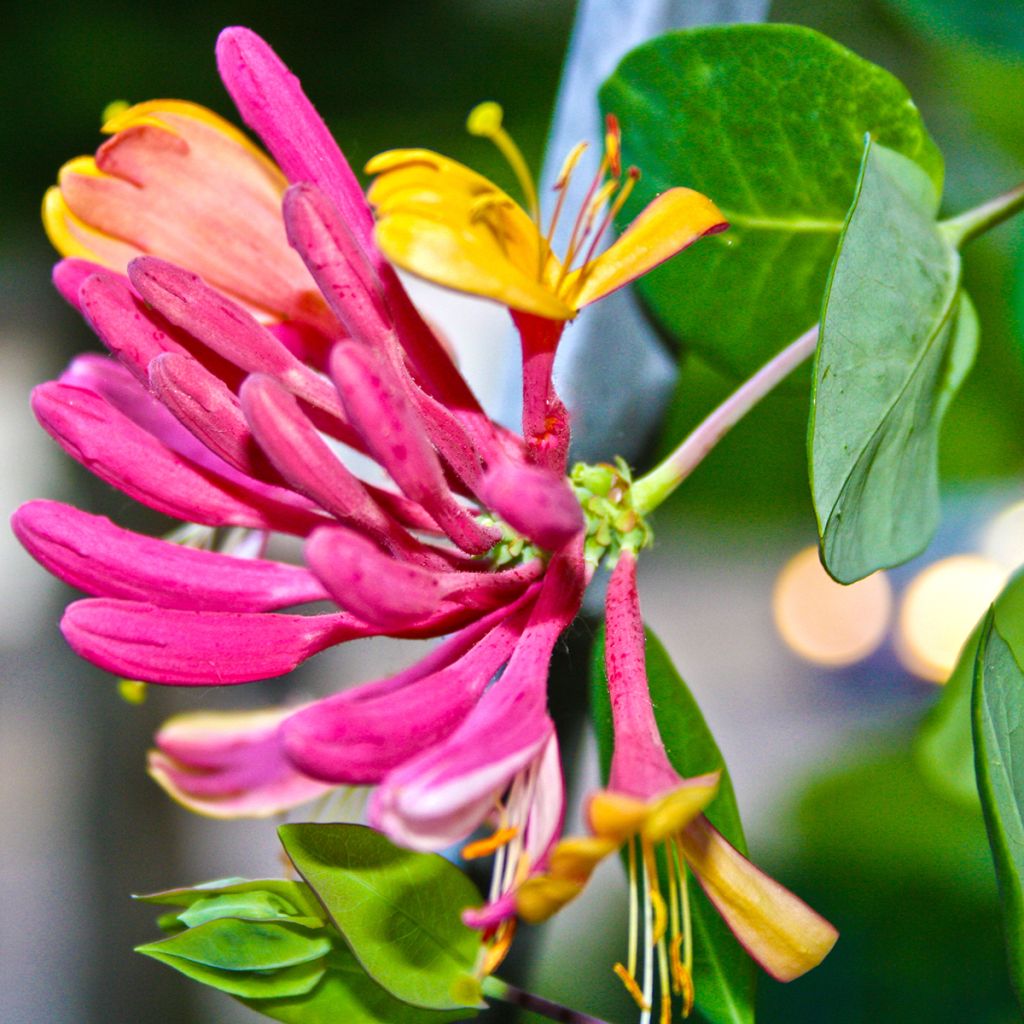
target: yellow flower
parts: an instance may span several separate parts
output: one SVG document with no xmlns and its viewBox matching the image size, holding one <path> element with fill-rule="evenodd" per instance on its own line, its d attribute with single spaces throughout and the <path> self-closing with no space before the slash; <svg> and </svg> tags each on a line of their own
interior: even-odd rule
<svg viewBox="0 0 1024 1024">
<path fill-rule="evenodd" d="M 135 256 L 153 255 L 198 272 L 210 285 L 241 300 L 263 319 L 302 319 L 318 323 L 323 317 L 323 304 L 302 261 L 287 242 L 280 204 L 288 183 L 279 168 L 231 124 L 201 106 L 181 100 L 154 100 L 132 106 L 112 104 L 102 131 L 111 136 L 93 156 L 80 156 L 65 164 L 43 200 L 43 222 L 51 242 L 64 257 L 81 258 L 122 273 Z"/>
<path fill-rule="evenodd" d="M 378 214 L 377 243 L 392 262 L 422 277 L 451 288 L 495 299 L 517 311 L 559 321 L 571 320 L 581 308 L 643 274 L 705 235 L 723 230 L 729 225 L 712 201 L 691 189 L 673 188 L 656 197 L 609 248 L 596 255 L 601 238 L 625 202 L 640 174 L 634 167 L 622 175 L 618 123 L 608 117 L 604 155 L 573 226 L 567 250 L 561 258 L 552 251 L 551 240 L 563 211 L 567 186 L 586 146 L 581 142 L 567 157 L 555 186 L 557 197 L 548 225 L 543 228 L 535 185 L 518 148 L 503 127 L 501 107 L 485 102 L 472 111 L 467 126 L 472 133 L 491 139 L 509 160 L 524 192 L 529 213 L 489 180 L 452 159 L 425 149 L 392 150 L 371 159 L 365 170 L 376 177 L 367 196 Z"/>
</svg>

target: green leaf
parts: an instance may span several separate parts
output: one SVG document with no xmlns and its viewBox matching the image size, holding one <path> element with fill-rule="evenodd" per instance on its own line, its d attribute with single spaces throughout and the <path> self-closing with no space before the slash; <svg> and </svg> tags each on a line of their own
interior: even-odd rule
<svg viewBox="0 0 1024 1024">
<path fill-rule="evenodd" d="M 255 921 L 284 921 L 307 928 L 321 928 L 324 924 L 323 918 L 298 915 L 294 906 L 279 896 L 266 892 L 246 892 L 213 896 L 193 902 L 190 907 L 177 915 L 177 922 L 191 928 L 215 919 L 234 918 Z"/>
<path fill-rule="evenodd" d="M 731 779 L 721 753 L 691 692 L 675 669 L 665 649 L 650 629 L 645 630 L 646 663 L 650 693 L 659 730 L 671 764 L 685 778 L 720 770 L 720 790 L 705 812 L 717 829 L 744 854 L 746 845 Z M 694 941 L 694 983 L 697 1009 L 709 1024 L 753 1024 L 756 969 L 692 876 L 688 881 Z M 593 646 L 591 665 L 591 705 L 604 779 L 608 778 L 613 748 L 613 730 L 604 661 L 605 633 L 603 624 Z"/>
<path fill-rule="evenodd" d="M 972 704 L 977 783 L 1000 890 L 1011 978 L 1021 1004 L 1024 1009 L 1024 671 L 997 627 L 994 611 L 984 625 L 977 655 Z"/>
<path fill-rule="evenodd" d="M 308 994 L 286 998 L 242 1000 L 251 1009 L 286 1024 L 440 1024 L 467 1019 L 467 1010 L 441 1011 L 412 1006 L 398 1000 L 369 977 L 348 949 L 338 949 L 331 955 L 328 972 Z"/>
<path fill-rule="evenodd" d="M 644 173 L 622 218 L 623 225 L 657 194 L 677 184 L 694 188 L 713 198 L 731 223 L 731 230 L 703 241 L 639 281 L 640 292 L 668 332 L 738 378 L 748 376 L 782 347 L 817 322 L 827 275 L 858 177 L 865 134 L 912 159 L 926 171 L 936 198 L 942 189 L 942 159 L 905 88 L 887 72 L 810 29 L 783 25 L 739 25 L 696 29 L 664 35 L 630 52 L 601 90 L 601 105 L 621 119 L 624 159 Z"/>
<path fill-rule="evenodd" d="M 320 959 L 331 950 L 331 942 L 327 934 L 311 934 L 307 930 L 276 922 L 250 921 L 228 918 L 219 918 L 181 932 L 159 942 L 139 947 L 137 951 L 146 954 L 156 952 L 219 969 L 233 971 L 272 971 Z"/>
<path fill-rule="evenodd" d="M 147 946 L 137 947 L 136 951 L 168 965 L 191 979 L 234 996 L 253 999 L 300 996 L 312 990 L 323 976 L 326 969 L 324 960 L 315 960 L 271 972 L 232 970 L 213 967 L 171 954 L 160 948 L 164 943 L 155 943 Z"/>
<path fill-rule="evenodd" d="M 925 779 L 936 789 L 959 802 L 977 807 L 978 796 L 975 775 L 971 704 L 976 656 L 982 630 L 983 622 L 974 631 L 962 650 L 957 664 L 936 703 L 922 723 L 915 741 L 915 759 Z M 998 627 L 1018 659 L 1024 661 L 1024 572 L 1019 572 L 1006 586 L 995 602 Z"/>
<path fill-rule="evenodd" d="M 316 918 L 321 924 L 326 923 L 323 908 L 305 883 L 286 879 L 268 879 L 250 880 L 242 878 L 226 878 L 212 881 L 193 886 L 134 896 L 136 900 L 150 904 L 177 906 L 188 908 L 197 902 L 220 896 L 253 894 L 257 897 L 272 896 L 281 901 L 279 906 L 292 908 L 290 912 L 296 918 Z"/>
<path fill-rule="evenodd" d="M 834 578 L 846 584 L 920 554 L 931 538 L 938 521 L 938 435 L 942 417 L 972 363 L 977 347 L 978 322 L 968 298 L 959 291 L 960 258 L 935 221 L 936 201 L 921 170 L 914 163 L 878 144 L 867 144 L 862 172 L 829 280 L 816 359 L 809 436 L 810 471 L 824 564 Z"/>
<path fill-rule="evenodd" d="M 368 975 L 400 1000 L 429 1010 L 480 1006 L 479 987 L 472 975 L 480 947 L 479 934 L 462 923 L 459 913 L 466 907 L 480 905 L 481 897 L 473 884 L 462 872 L 441 856 L 398 849 L 379 833 L 364 826 L 341 824 L 291 824 L 279 828 L 280 839 L 299 872 L 317 895 Z"/>
</svg>

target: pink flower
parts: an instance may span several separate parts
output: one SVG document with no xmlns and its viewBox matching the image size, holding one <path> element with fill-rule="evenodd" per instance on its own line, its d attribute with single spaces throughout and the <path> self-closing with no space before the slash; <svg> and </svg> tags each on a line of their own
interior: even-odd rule
<svg viewBox="0 0 1024 1024">
<path fill-rule="evenodd" d="M 786 889 L 763 873 L 726 841 L 701 812 L 717 793 L 717 774 L 683 780 L 668 761 L 648 693 L 644 659 L 644 635 L 636 586 L 636 558 L 630 548 L 623 548 L 607 592 L 606 667 L 614 730 L 614 748 L 608 788 L 592 795 L 587 810 L 592 836 L 563 840 L 552 850 L 547 871 L 525 880 L 515 893 L 516 910 L 525 920 L 542 921 L 580 893 L 598 862 L 624 845 L 629 849 L 630 883 L 642 902 L 643 939 L 637 926 L 632 926 L 628 964 L 614 968 L 642 1009 L 651 1009 L 653 961 L 657 957 L 663 1002 L 668 1006 L 674 993 L 680 996 L 685 1016 L 693 1005 L 692 956 L 686 890 L 688 869 L 750 955 L 777 979 L 789 981 L 820 963 L 838 939 L 834 928 Z M 669 892 L 662 892 L 656 853 L 661 846 L 669 872 Z M 638 980 L 638 951 L 643 950 L 643 985 Z"/>
</svg>

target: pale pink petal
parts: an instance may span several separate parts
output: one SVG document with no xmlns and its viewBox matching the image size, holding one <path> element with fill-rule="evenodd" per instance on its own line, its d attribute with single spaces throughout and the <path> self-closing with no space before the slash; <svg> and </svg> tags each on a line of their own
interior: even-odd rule
<svg viewBox="0 0 1024 1024">
<path fill-rule="evenodd" d="M 373 635 L 376 631 L 343 613 L 309 616 L 283 614 L 176 610 L 133 601 L 98 598 L 79 601 L 68 607 L 60 626 L 70 646 L 84 658 L 117 675 L 150 682 L 187 686 L 236 684 L 283 675 L 319 651 L 351 639 Z"/>
<path fill-rule="evenodd" d="M 746 859 L 701 815 L 681 833 L 681 842 L 686 861 L 714 905 L 747 952 L 772 976 L 781 981 L 793 980 L 820 963 L 838 940 L 838 931 L 802 901 Z"/>
<path fill-rule="evenodd" d="M 12 528 L 24 547 L 43 566 L 70 585 L 97 596 L 140 600 L 171 608 L 244 611 L 267 611 L 327 598 L 322 585 L 306 569 L 255 558 L 243 558 L 185 547 L 121 529 L 105 517 L 95 516 L 55 501 L 37 500 L 21 506 L 12 517 Z"/>
<path fill-rule="evenodd" d="M 548 550 L 557 550 L 582 531 L 585 525 L 580 504 L 565 476 L 544 468 L 505 461 L 489 471 L 484 479 L 482 493 L 485 503 L 519 533 Z"/>
<path fill-rule="evenodd" d="M 172 798 L 197 813 L 219 818 L 265 817 L 281 813 L 330 792 L 333 787 L 304 776 L 284 757 L 280 740 L 280 723 L 298 709 L 275 708 L 248 712 L 200 712 L 176 716 L 165 723 L 155 737 L 157 748 L 148 754 L 149 773 Z"/>
</svg>

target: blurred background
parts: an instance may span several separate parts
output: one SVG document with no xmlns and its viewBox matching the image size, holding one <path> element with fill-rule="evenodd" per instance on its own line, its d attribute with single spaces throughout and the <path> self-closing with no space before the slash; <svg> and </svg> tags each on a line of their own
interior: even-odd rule
<svg viewBox="0 0 1024 1024">
<path fill-rule="evenodd" d="M 910 752 L 913 729 L 935 700 L 972 622 L 1024 557 L 1024 221 L 1020 217 L 973 244 L 966 255 L 966 284 L 980 312 L 984 337 L 978 363 L 948 415 L 941 444 L 946 518 L 929 552 L 903 569 L 841 593 L 824 584 L 805 550 L 816 541 L 804 462 L 807 398 L 798 388 L 770 398 L 723 443 L 657 518 L 657 556 L 643 562 L 644 611 L 697 696 L 730 766 L 755 857 L 840 926 L 843 941 L 822 968 L 787 988 L 763 980 L 761 1021 L 1003 1022 L 1017 1020 L 1005 975 L 994 882 L 979 811 L 970 799 L 953 799 L 921 778 Z M 466 112 L 482 98 L 498 99 L 531 164 L 539 166 L 575 5 L 567 0 L 452 0 L 277 4 L 216 2 L 161 9 L 97 0 L 87 7 L 19 5 L 5 16 L 0 208 L 0 501 L 5 517 L 30 496 L 65 499 L 134 528 L 159 533 L 166 525 L 85 474 L 31 421 L 27 392 L 97 342 L 48 285 L 53 256 L 38 220 L 39 199 L 65 160 L 97 148 L 100 111 L 115 99 L 187 98 L 235 116 L 216 75 L 212 49 L 219 28 L 241 22 L 262 33 L 299 75 L 356 168 L 379 150 L 398 145 L 430 145 L 500 178 L 505 173 L 492 149 L 462 132 Z M 291 678 L 225 692 L 153 690 L 137 708 L 120 699 L 113 679 L 70 655 L 55 626 L 71 593 L 34 565 L 6 530 L 0 533 L 0 740 L 3 760 L 0 949 L 0 1019 L 11 1024 L 134 1024 L 256 1021 L 254 1014 L 129 951 L 155 935 L 151 910 L 131 904 L 128 894 L 224 876 L 280 873 L 272 825 L 199 820 L 168 801 L 142 771 L 148 740 L 166 716 L 185 709 L 253 706 L 327 691 L 399 668 L 415 656 L 410 646 L 368 641 L 323 654 Z M 956 212 L 1020 181 L 1024 164 L 1024 5 L 1017 0 L 777 0 L 770 18 L 815 26 L 895 74 L 908 86 L 947 160 L 946 208 Z M 538 936 L 512 966 L 538 991 L 616 1021 L 634 1019 L 609 968 L 624 946 L 624 887 L 611 861 L 587 898 Z M 501 393 L 501 374 L 516 372 L 501 310 L 417 292 L 452 333 L 475 339 L 461 357 L 487 399 Z M 729 383 L 688 357 L 652 459 L 698 422 Z M 562 653 L 564 672 L 583 676 L 587 628 Z M 579 716 L 582 685 L 567 684 L 558 704 L 567 721 Z M 595 779 L 593 752 L 582 742 L 579 769 Z"/>
</svg>

